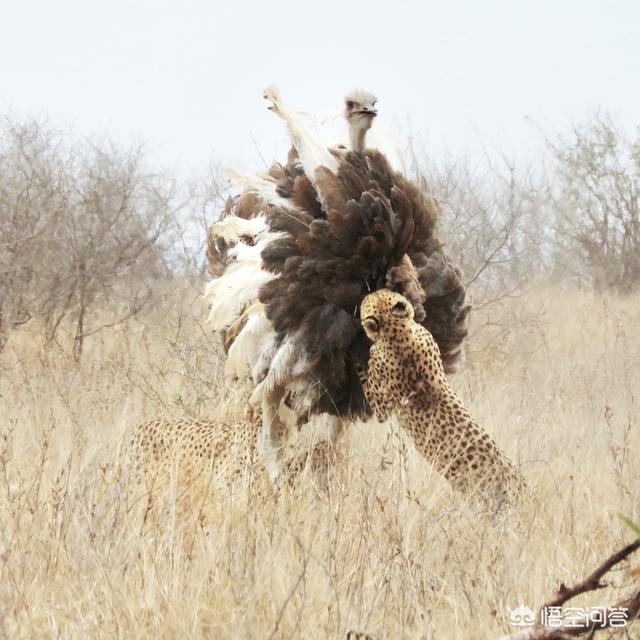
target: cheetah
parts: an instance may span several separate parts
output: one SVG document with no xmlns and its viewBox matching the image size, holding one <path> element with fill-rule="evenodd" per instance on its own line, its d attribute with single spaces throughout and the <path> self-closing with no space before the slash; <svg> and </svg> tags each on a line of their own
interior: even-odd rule
<svg viewBox="0 0 640 640">
<path fill-rule="evenodd" d="M 146 490 L 153 491 L 172 478 L 186 485 L 204 482 L 213 487 L 228 488 L 235 480 L 252 477 L 261 485 L 270 485 L 258 448 L 261 425 L 260 417 L 247 410 L 247 414 L 234 420 L 184 418 L 180 419 L 156 419 L 140 425 L 133 432 L 128 447 L 132 486 L 143 485 Z M 283 477 L 291 487 L 300 475 L 308 468 L 317 485 L 327 483 L 326 473 L 335 461 L 335 448 L 328 442 L 322 440 L 304 448 L 292 446 L 284 455 Z"/>
<path fill-rule="evenodd" d="M 525 487 L 524 481 L 510 460 L 503 454 L 490 436 L 474 419 L 451 388 L 445 375 L 438 347 L 429 331 L 413 320 L 413 308 L 405 297 L 384 288 L 366 296 L 361 306 L 361 321 L 365 331 L 372 342 L 367 373 L 362 379 L 365 394 L 377 419 L 385 422 L 394 412 L 401 426 L 410 434 L 418 451 L 447 479 L 454 489 L 466 494 L 475 493 L 488 505 L 497 511 L 504 502 L 511 502 Z"/>
<path fill-rule="evenodd" d="M 159 418 L 140 425 L 136 428 L 130 440 L 129 453 L 134 482 L 151 486 L 177 472 L 181 480 L 188 483 L 197 479 L 212 479 L 226 483 L 246 472 L 256 468 L 255 453 L 259 427 L 255 420 L 243 419 L 233 423 L 229 421 L 188 418 L 170 420 Z"/>
</svg>

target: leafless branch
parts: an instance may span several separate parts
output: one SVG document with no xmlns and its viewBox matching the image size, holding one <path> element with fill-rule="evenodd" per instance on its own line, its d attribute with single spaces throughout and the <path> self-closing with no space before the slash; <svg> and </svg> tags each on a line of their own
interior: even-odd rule
<svg viewBox="0 0 640 640">
<path fill-rule="evenodd" d="M 579 626 L 567 626 L 551 627 L 543 625 L 545 611 L 555 607 L 561 607 L 570 600 L 582 594 L 607 587 L 601 582 L 602 578 L 618 564 L 627 558 L 640 547 L 640 540 L 636 540 L 613 554 L 602 563 L 585 579 L 570 587 L 561 584 L 557 594 L 554 598 L 548 601 L 539 609 L 537 623 L 529 628 L 503 637 L 499 640 L 561 640 L 582 636 L 593 637 L 594 633 L 611 627 L 611 617 L 607 615 L 602 617 L 597 617 L 593 614 L 587 614 Z M 628 622 L 637 619 L 640 614 L 640 588 L 638 588 L 623 599 L 607 609 L 607 614 L 613 610 L 625 609 Z"/>
</svg>

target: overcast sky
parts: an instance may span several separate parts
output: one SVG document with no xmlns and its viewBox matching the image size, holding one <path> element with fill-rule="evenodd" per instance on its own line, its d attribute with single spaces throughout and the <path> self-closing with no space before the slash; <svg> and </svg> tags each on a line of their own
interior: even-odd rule
<svg viewBox="0 0 640 640">
<path fill-rule="evenodd" d="M 286 138 L 281 123 L 266 110 L 260 91 L 271 82 L 279 85 L 289 104 L 322 117 L 340 108 L 345 93 L 358 86 L 379 96 L 380 123 L 403 134 L 409 131 L 428 144 L 433 155 L 476 153 L 484 147 L 517 155 L 525 153 L 540 141 L 527 116 L 551 131 L 564 129 L 601 105 L 631 132 L 640 122 L 640 1 L 548 0 L 374 1 L 324 0 L 317 2 L 158 0 L 93 2 L 89 0 L 4 1 L 0 26 L 0 111 L 18 116 L 45 115 L 53 125 L 71 128 L 79 134 L 106 134 L 122 142 L 146 141 L 153 159 L 180 171 L 204 170 L 211 159 L 250 170 L 285 152 Z"/>
</svg>

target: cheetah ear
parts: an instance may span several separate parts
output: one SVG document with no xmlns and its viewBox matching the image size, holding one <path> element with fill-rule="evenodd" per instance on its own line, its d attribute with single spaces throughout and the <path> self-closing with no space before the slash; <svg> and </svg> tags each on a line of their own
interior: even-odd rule
<svg viewBox="0 0 640 640">
<path fill-rule="evenodd" d="M 410 311 L 407 306 L 406 302 L 398 301 L 392 308 L 391 313 L 394 317 L 401 318 L 408 318 L 410 314 Z"/>
</svg>

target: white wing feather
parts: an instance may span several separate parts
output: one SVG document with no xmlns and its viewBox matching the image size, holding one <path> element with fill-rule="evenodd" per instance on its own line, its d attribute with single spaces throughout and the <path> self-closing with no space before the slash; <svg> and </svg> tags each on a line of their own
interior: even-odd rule
<svg viewBox="0 0 640 640">
<path fill-rule="evenodd" d="M 261 270 L 259 261 L 246 261 L 229 267 L 222 276 L 212 281 L 207 285 L 204 296 L 211 304 L 207 322 L 213 330 L 221 330 L 231 325 L 240 315 L 248 305 L 257 299 L 260 287 L 275 278 L 275 274 Z"/>
<path fill-rule="evenodd" d="M 303 166 L 306 175 L 315 185 L 315 178 L 316 170 L 320 167 L 324 167 L 337 175 L 338 167 L 338 161 L 329 151 L 316 134 L 307 127 L 300 115 L 286 108 L 283 103 L 279 88 L 270 85 L 264 92 L 264 97 L 272 103 L 271 110 L 285 120 L 291 138 L 292 144 L 298 153 L 299 159 Z"/>
<path fill-rule="evenodd" d="M 233 341 L 228 353 L 225 368 L 225 376 L 232 378 L 237 378 L 251 375 L 251 365 L 256 362 L 259 356 L 259 347 L 265 335 L 270 331 L 275 336 L 271 323 L 266 316 L 264 307 L 260 302 L 256 302 L 245 311 L 248 318 L 246 324 Z"/>
<path fill-rule="evenodd" d="M 267 226 L 265 216 L 259 216 L 249 219 L 242 218 L 234 215 L 228 215 L 219 222 L 215 223 L 212 227 L 213 234 L 223 239 L 228 242 L 233 242 L 237 241 L 243 236 L 255 237 L 267 231 Z"/>
<path fill-rule="evenodd" d="M 234 169 L 230 169 L 228 173 L 231 183 L 237 186 L 240 186 L 249 191 L 256 193 L 263 202 L 276 205 L 290 210 L 297 211 L 297 208 L 290 199 L 282 197 L 277 193 L 276 189 L 278 182 L 269 176 L 255 175 L 244 174 Z"/>
<path fill-rule="evenodd" d="M 268 393 L 291 380 L 291 374 L 297 363 L 304 357 L 301 348 L 301 343 L 296 333 L 286 338 L 271 358 L 267 375 L 256 388 L 251 397 L 251 402 L 255 403 L 262 398 L 265 393 Z"/>
</svg>

